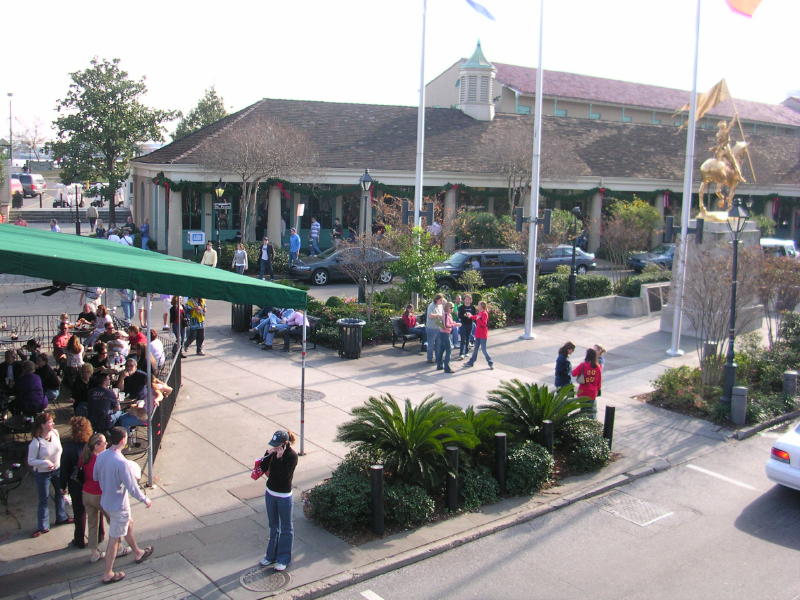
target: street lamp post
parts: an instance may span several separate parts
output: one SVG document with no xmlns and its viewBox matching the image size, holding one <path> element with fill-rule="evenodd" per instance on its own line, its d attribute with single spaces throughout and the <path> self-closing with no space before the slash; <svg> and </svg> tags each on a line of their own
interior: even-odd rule
<svg viewBox="0 0 800 600">
<path fill-rule="evenodd" d="M 367 221 L 367 217 L 369 209 L 369 194 L 373 181 L 372 177 L 369 174 L 369 170 L 366 168 L 364 174 L 360 177 L 359 181 L 362 191 L 361 209 L 359 218 L 360 222 L 359 231 L 362 235 L 366 233 Z"/>
<path fill-rule="evenodd" d="M 742 204 L 741 199 L 736 198 L 731 209 L 728 214 L 727 224 L 731 234 L 733 247 L 731 294 L 729 330 L 729 336 L 726 361 L 724 368 L 723 395 L 722 401 L 730 405 L 733 388 L 736 384 L 736 376 L 737 366 L 734 361 L 735 355 L 734 345 L 735 341 L 736 309 L 738 268 L 738 250 L 740 238 L 750 213 Z"/>
<path fill-rule="evenodd" d="M 217 247 L 217 251 L 221 257 L 221 243 L 220 239 L 219 216 L 219 212 L 221 209 L 217 207 L 214 212 L 215 218 L 215 228 Z M 222 201 L 225 190 L 224 184 L 220 178 L 218 183 L 214 190 L 215 194 L 219 203 Z M 218 256 L 218 265 L 221 264 Z"/>
<path fill-rule="evenodd" d="M 571 211 L 573 216 L 572 239 L 572 248 L 570 273 L 568 283 L 568 300 L 572 301 L 576 299 L 576 255 L 577 227 L 578 221 L 582 218 L 580 206 L 575 206 Z"/>
</svg>

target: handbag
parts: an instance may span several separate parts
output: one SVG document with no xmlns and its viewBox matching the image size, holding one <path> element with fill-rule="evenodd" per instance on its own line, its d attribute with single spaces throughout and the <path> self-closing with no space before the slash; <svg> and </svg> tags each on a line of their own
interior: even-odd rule
<svg viewBox="0 0 800 600">
<path fill-rule="evenodd" d="M 260 458 L 255 460 L 254 466 L 251 472 L 250 476 L 253 480 L 257 480 L 264 475 L 268 475 L 270 471 L 262 471 L 262 462 L 266 456 Z"/>
<path fill-rule="evenodd" d="M 580 385 L 584 384 L 585 382 L 585 376 L 583 370 L 577 375 L 576 380 L 576 382 Z"/>
</svg>

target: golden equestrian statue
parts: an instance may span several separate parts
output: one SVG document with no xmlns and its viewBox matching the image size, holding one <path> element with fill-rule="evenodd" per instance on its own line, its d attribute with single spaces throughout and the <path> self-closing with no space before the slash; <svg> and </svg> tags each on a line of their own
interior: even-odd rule
<svg viewBox="0 0 800 600">
<path fill-rule="evenodd" d="M 715 156 L 704 161 L 700 168 L 702 179 L 698 194 L 700 211 L 700 216 L 714 220 L 723 220 L 726 213 L 730 210 L 737 186 L 746 181 L 742 173 L 740 160 L 748 150 L 748 142 L 744 141 L 731 142 L 730 134 L 737 116 L 729 122 L 719 121 L 714 145 L 709 149 Z M 724 212 L 718 216 L 707 211 L 705 203 L 705 195 L 711 182 L 715 184 L 714 193 L 717 199 L 717 208 Z"/>
</svg>

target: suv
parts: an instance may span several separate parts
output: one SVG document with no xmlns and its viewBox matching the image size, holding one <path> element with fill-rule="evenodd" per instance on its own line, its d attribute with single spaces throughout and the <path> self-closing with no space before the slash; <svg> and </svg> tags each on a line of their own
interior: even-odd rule
<svg viewBox="0 0 800 600">
<path fill-rule="evenodd" d="M 761 238 L 760 245 L 766 255 L 784 257 L 798 258 L 798 253 L 793 240 L 778 239 L 772 238 Z"/>
<path fill-rule="evenodd" d="M 438 287 L 443 290 L 454 289 L 457 285 L 457 280 L 467 269 L 475 269 L 480 273 L 488 287 L 521 283 L 526 279 L 526 259 L 523 253 L 508 249 L 463 249 L 454 253 L 444 262 L 433 267 Z"/>
<path fill-rule="evenodd" d="M 19 173 L 14 173 L 10 177 L 19 181 L 23 187 L 23 197 L 33 197 L 45 193 L 47 186 L 44 178 L 41 174 Z"/>
</svg>

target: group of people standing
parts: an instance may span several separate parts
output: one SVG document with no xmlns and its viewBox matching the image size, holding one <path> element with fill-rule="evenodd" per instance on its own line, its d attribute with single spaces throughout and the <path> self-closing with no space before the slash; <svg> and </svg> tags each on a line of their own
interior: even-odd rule
<svg viewBox="0 0 800 600">
<path fill-rule="evenodd" d="M 577 347 L 569 340 L 559 350 L 555 366 L 555 385 L 557 389 L 573 383 L 573 377 L 578 385 L 577 396 L 588 398 L 592 401 L 591 415 L 596 415 L 596 398 L 601 395 L 602 385 L 602 372 L 605 361 L 605 348 L 599 344 L 587 349 L 584 360 L 573 369 L 571 364 L 570 357 Z"/>
</svg>

